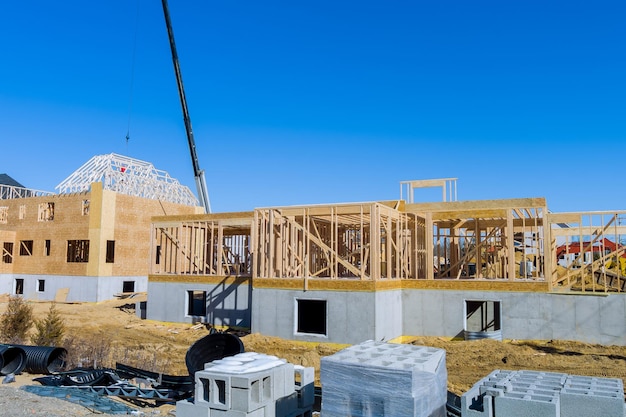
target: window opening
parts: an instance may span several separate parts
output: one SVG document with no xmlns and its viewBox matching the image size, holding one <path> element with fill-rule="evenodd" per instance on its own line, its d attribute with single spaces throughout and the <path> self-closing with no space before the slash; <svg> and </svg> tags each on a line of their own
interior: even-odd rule
<svg viewBox="0 0 626 417">
<path fill-rule="evenodd" d="M 45 240 L 44 252 L 44 256 L 50 256 L 50 253 L 51 241 L 48 239 Z"/>
<path fill-rule="evenodd" d="M 16 279 L 15 280 L 15 294 L 18 295 L 23 295 L 24 291 L 24 279 L 18 278 Z"/>
<path fill-rule="evenodd" d="M 501 309 L 499 301 L 473 300 L 465 300 L 466 316 L 466 323 L 465 330 L 471 332 L 493 332 L 501 330 Z"/>
<path fill-rule="evenodd" d="M 106 249 L 106 253 L 105 262 L 108 263 L 114 263 L 115 251 L 115 241 L 111 240 L 107 240 Z"/>
<path fill-rule="evenodd" d="M 0 223 L 5 224 L 8 222 L 8 207 L 0 207 Z"/>
<path fill-rule="evenodd" d="M 85 216 L 89 214 L 90 206 L 90 200 L 86 199 L 87 200 L 82 200 L 81 212 L 83 216 Z"/>
<path fill-rule="evenodd" d="M 89 258 L 89 240 L 67 240 L 67 262 L 88 262 Z"/>
<path fill-rule="evenodd" d="M 327 335 L 327 300 L 311 300 L 297 299 L 297 333 L 306 333 L 323 335 Z"/>
<path fill-rule="evenodd" d="M 40 292 L 44 292 L 45 290 L 45 280 L 41 279 L 39 280 L 38 281 L 38 287 L 37 291 Z"/>
<path fill-rule="evenodd" d="M 32 255 L 33 245 L 33 241 L 31 240 L 24 240 L 20 241 L 20 256 L 30 256 Z"/>
<path fill-rule="evenodd" d="M 26 206 L 24 205 L 20 205 L 19 210 L 19 220 L 23 220 L 25 218 L 26 210 Z"/>
<path fill-rule="evenodd" d="M 54 203 L 52 202 L 47 202 L 45 203 L 41 203 L 39 204 L 38 215 L 38 221 L 52 221 L 54 218 Z"/>
<path fill-rule="evenodd" d="M 162 246 L 158 245 L 156 247 L 156 262 L 154 262 L 158 265 L 160 264 L 161 254 L 161 247 Z"/>
<path fill-rule="evenodd" d="M 188 295 L 188 307 L 187 316 L 206 316 L 206 291 L 190 290 L 187 291 Z"/>
<path fill-rule="evenodd" d="M 13 242 L 4 242 L 3 245 L 2 258 L 2 262 L 5 263 L 12 263 L 13 253 Z"/>
<path fill-rule="evenodd" d="M 123 283 L 123 287 L 122 292 L 125 293 L 131 293 L 135 292 L 135 281 L 124 281 Z"/>
</svg>

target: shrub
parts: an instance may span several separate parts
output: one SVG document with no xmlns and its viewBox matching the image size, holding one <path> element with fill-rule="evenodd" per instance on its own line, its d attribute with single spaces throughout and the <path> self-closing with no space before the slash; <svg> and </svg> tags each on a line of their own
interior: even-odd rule
<svg viewBox="0 0 626 417">
<path fill-rule="evenodd" d="M 26 340 L 26 336 L 33 323 L 33 309 L 21 296 L 10 296 L 7 309 L 0 318 L 0 337 L 5 343 L 14 344 L 21 344 Z"/>
<path fill-rule="evenodd" d="M 112 367 L 110 358 L 111 352 L 111 342 L 102 335 L 92 335 L 85 337 L 69 335 L 64 339 L 64 347 L 68 353 L 65 358 L 65 369 L 84 368 L 95 368 Z"/>
<path fill-rule="evenodd" d="M 31 337 L 31 341 L 34 345 L 43 346 L 59 346 L 65 332 L 65 324 L 63 319 L 56 308 L 56 304 L 52 303 L 47 315 L 44 319 L 35 321 L 36 333 Z"/>
</svg>

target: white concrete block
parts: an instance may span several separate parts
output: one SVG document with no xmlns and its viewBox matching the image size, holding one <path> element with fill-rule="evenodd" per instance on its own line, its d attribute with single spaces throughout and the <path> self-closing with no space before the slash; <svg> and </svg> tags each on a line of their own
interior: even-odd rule
<svg viewBox="0 0 626 417">
<path fill-rule="evenodd" d="M 526 393 L 508 393 L 504 396 L 494 397 L 494 408 L 496 412 L 496 417 L 560 417 L 560 405 L 558 396 L 545 396 Z"/>
<path fill-rule="evenodd" d="M 219 410 L 211 409 L 210 417 L 266 417 L 264 413 L 264 408 L 259 409 L 248 413 L 240 411 L 230 410 Z M 178 417 L 185 417 L 183 416 L 177 416 Z"/>
<path fill-rule="evenodd" d="M 333 355 L 321 359 L 321 380 L 324 391 L 322 403 L 322 416 L 332 412 L 341 415 L 385 415 L 385 407 L 405 408 L 400 414 L 404 416 L 431 415 L 437 410 L 445 408 L 447 392 L 447 372 L 445 368 L 445 350 L 427 347 L 369 341 L 345 349 Z M 325 400 L 328 392 L 332 396 L 343 396 L 346 400 L 336 408 Z M 431 410 L 423 413 L 419 410 Z M 327 411 L 326 404 L 331 407 Z"/>
<path fill-rule="evenodd" d="M 569 376 L 560 394 L 561 406 L 561 417 L 590 416 L 620 416 L 620 412 L 624 407 L 624 401 L 623 380 L 615 378 L 603 378 L 576 376 Z"/>
<path fill-rule="evenodd" d="M 224 410 L 228 410 L 231 408 L 230 387 L 230 377 L 227 375 L 213 375 L 209 372 L 205 371 L 198 371 L 195 375 L 195 400 L 197 404 L 204 404 L 213 409 Z"/>
<path fill-rule="evenodd" d="M 304 386 L 308 384 L 314 383 L 315 377 L 315 371 L 313 367 L 306 367 L 299 365 L 294 365 L 295 380 L 296 384 L 300 386 Z"/>
<path fill-rule="evenodd" d="M 176 415 L 179 417 L 210 417 L 210 409 L 206 406 L 195 404 L 187 400 L 181 400 L 176 403 Z"/>
</svg>

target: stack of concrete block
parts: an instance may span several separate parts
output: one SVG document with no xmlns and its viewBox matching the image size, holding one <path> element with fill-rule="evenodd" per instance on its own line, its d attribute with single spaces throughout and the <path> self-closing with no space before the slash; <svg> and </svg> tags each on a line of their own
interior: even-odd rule
<svg viewBox="0 0 626 417">
<path fill-rule="evenodd" d="M 621 379 L 583 377 L 566 374 L 525 370 L 519 371 L 506 371 L 496 370 L 476 383 L 472 388 L 461 397 L 462 417 L 574 417 L 607 416 L 625 417 L 625 412 L 623 383 Z"/>
<path fill-rule="evenodd" d="M 447 396 L 447 372 L 445 364 L 445 350 L 428 347 L 368 341 L 347 348 L 333 355 L 322 358 L 320 374 L 323 393 L 321 411 L 323 417 L 367 416 L 376 417 L 386 416 L 443 417 L 446 413 L 445 408 Z"/>
<path fill-rule="evenodd" d="M 177 402 L 176 413 L 180 417 L 311 417 L 314 400 L 314 369 L 296 366 L 276 357 L 252 352 L 246 352 L 211 362 L 206 364 L 204 370 L 195 372 L 195 390 L 194 401 L 185 400 Z"/>
<path fill-rule="evenodd" d="M 624 401 L 624 389 L 622 379 L 589 377 L 581 376 L 568 376 L 560 395 L 561 399 L 561 416 L 573 417 L 574 416 L 626 416 L 626 407 Z"/>
</svg>

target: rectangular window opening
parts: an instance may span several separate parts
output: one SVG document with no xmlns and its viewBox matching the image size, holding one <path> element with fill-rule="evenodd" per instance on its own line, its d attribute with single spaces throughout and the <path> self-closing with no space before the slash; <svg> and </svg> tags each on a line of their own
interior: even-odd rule
<svg viewBox="0 0 626 417">
<path fill-rule="evenodd" d="M 195 316 L 206 317 L 206 291 L 189 290 L 187 291 L 188 297 L 188 307 L 187 316 Z"/>
<path fill-rule="evenodd" d="M 23 295 L 24 293 L 24 279 L 18 278 L 16 279 L 15 280 L 15 294 L 18 295 Z"/>
<path fill-rule="evenodd" d="M 155 264 L 158 265 L 160 264 L 161 254 L 161 247 L 162 246 L 158 245 L 156 247 L 156 257 Z"/>
<path fill-rule="evenodd" d="M 26 206 L 24 205 L 20 205 L 19 210 L 19 220 L 24 220 L 26 212 Z"/>
<path fill-rule="evenodd" d="M 39 279 L 38 282 L 38 287 L 37 291 L 40 292 L 44 292 L 45 290 L 45 280 L 41 279 Z"/>
<path fill-rule="evenodd" d="M 2 262 L 5 263 L 12 263 L 13 255 L 13 242 L 4 242 L 3 245 L 2 258 Z"/>
<path fill-rule="evenodd" d="M 54 207 L 55 203 L 53 202 L 47 202 L 45 203 L 40 203 L 38 209 L 38 221 L 52 221 L 54 218 Z"/>
<path fill-rule="evenodd" d="M 125 293 L 134 293 L 135 291 L 135 281 L 124 281 L 123 283 L 123 287 L 122 292 Z"/>
<path fill-rule="evenodd" d="M 327 335 L 327 300 L 311 300 L 297 299 L 297 333 L 305 333 L 323 335 Z"/>
<path fill-rule="evenodd" d="M 464 330 L 471 332 L 493 332 L 501 330 L 501 305 L 500 301 L 477 300 L 465 300 L 466 325 Z"/>
<path fill-rule="evenodd" d="M 31 240 L 24 240 L 20 241 L 20 253 L 19 251 L 20 256 L 30 256 L 32 255 L 33 247 L 33 241 Z"/>
<path fill-rule="evenodd" d="M 8 222 L 8 207 L 0 207 L 0 223 L 5 224 Z"/>
<path fill-rule="evenodd" d="M 115 253 L 115 241 L 113 240 L 107 240 L 106 247 L 106 253 L 105 262 L 108 263 L 114 263 Z"/>
<path fill-rule="evenodd" d="M 81 212 L 83 216 L 85 216 L 89 214 L 90 204 L 90 200 L 86 199 L 87 200 L 82 200 Z"/>
<path fill-rule="evenodd" d="M 89 240 L 67 240 L 67 262 L 70 263 L 76 262 L 81 263 L 85 263 L 89 261 Z"/>
<path fill-rule="evenodd" d="M 47 240 L 45 240 L 44 252 L 44 256 L 50 256 L 50 252 L 51 242 L 48 238 Z"/>
</svg>

